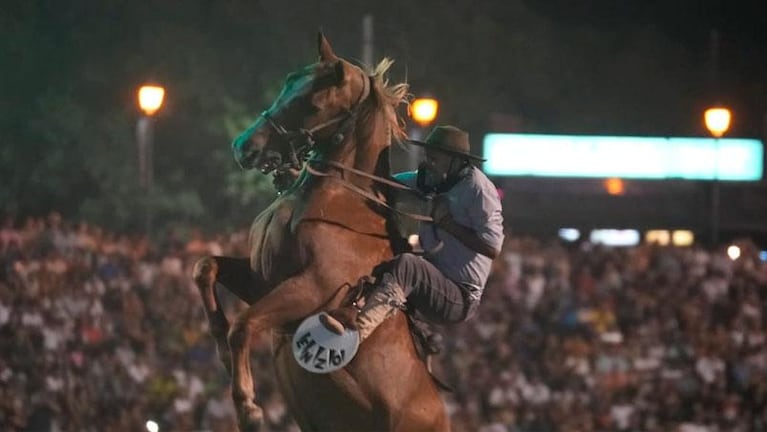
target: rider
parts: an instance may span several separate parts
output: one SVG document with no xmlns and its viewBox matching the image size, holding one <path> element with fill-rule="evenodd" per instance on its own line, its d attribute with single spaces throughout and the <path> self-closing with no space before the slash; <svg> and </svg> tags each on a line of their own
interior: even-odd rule
<svg viewBox="0 0 767 432">
<path fill-rule="evenodd" d="M 404 253 L 383 264 L 374 288 L 357 311 L 356 319 L 350 318 L 347 309 L 341 309 L 319 316 L 324 326 L 340 334 L 344 329 L 344 324 L 359 330 L 360 340 L 364 340 L 383 321 L 407 304 L 427 320 L 436 324 L 458 323 L 471 318 L 475 313 L 491 268 L 492 260 L 499 255 L 504 236 L 501 202 L 496 188 L 483 172 L 471 163 L 485 160 L 470 153 L 469 137 L 467 133 L 453 126 L 437 126 L 423 142 L 410 141 L 425 148 L 426 159 L 417 171 L 395 174 L 396 179 L 427 194 L 435 194 L 431 213 L 432 223 L 420 223 L 419 239 L 424 251 L 434 250 L 422 256 Z M 442 247 L 436 247 L 442 241 Z"/>
</svg>

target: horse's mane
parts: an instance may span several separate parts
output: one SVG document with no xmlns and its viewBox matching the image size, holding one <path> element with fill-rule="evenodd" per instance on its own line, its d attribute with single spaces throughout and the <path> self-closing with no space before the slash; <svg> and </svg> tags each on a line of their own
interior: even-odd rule
<svg viewBox="0 0 767 432">
<path fill-rule="evenodd" d="M 394 62 L 392 59 L 384 58 L 367 73 L 372 79 L 372 85 L 371 89 L 376 95 L 376 104 L 371 111 L 362 113 L 363 119 L 377 110 L 383 110 L 385 117 L 388 122 L 390 137 L 397 141 L 403 140 L 407 138 L 407 133 L 404 120 L 397 113 L 397 107 L 401 104 L 407 105 L 410 99 L 409 86 L 407 83 L 390 84 L 386 74 Z"/>
</svg>

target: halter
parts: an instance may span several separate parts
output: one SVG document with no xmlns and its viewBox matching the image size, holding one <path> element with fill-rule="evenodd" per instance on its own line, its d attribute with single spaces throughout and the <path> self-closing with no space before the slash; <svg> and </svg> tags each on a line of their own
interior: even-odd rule
<svg viewBox="0 0 767 432">
<path fill-rule="evenodd" d="M 269 168 L 278 170 L 301 169 L 301 162 L 316 145 L 317 139 L 314 134 L 336 123 L 340 123 L 329 139 L 331 145 L 338 145 L 344 140 L 349 129 L 353 126 L 362 104 L 369 97 L 372 77 L 363 74 L 363 90 L 351 110 L 346 110 L 334 117 L 309 129 L 301 128 L 294 130 L 288 130 L 273 117 L 273 113 L 268 110 L 263 111 L 259 116 L 265 119 L 274 132 L 289 145 L 289 160 L 283 163 L 279 154 L 274 155 L 276 160 Z"/>
</svg>

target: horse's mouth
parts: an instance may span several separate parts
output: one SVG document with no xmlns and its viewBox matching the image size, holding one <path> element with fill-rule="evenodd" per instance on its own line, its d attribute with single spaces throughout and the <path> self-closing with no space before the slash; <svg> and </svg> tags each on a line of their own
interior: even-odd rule
<svg viewBox="0 0 767 432">
<path fill-rule="evenodd" d="M 278 193 L 281 193 L 288 189 L 295 181 L 298 176 L 298 171 L 290 168 L 282 169 L 283 168 L 273 171 L 273 184 Z"/>
<path fill-rule="evenodd" d="M 238 160 L 239 164 L 242 168 L 247 170 L 252 169 L 257 169 L 264 174 L 268 174 L 279 168 L 282 164 L 282 157 L 278 152 L 272 151 L 260 152 L 254 151 L 241 156 Z"/>
<path fill-rule="evenodd" d="M 279 168 L 282 164 L 282 157 L 280 153 L 271 150 L 263 152 L 257 162 L 256 167 L 261 173 L 266 174 L 270 173 Z"/>
</svg>

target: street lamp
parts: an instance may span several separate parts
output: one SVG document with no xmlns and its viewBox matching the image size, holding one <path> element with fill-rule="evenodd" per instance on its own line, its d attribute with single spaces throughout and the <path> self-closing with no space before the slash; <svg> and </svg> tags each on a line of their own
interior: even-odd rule
<svg viewBox="0 0 767 432">
<path fill-rule="evenodd" d="M 165 91 L 164 87 L 153 85 L 143 85 L 139 90 L 138 95 L 139 105 L 141 109 L 147 116 L 151 116 L 159 110 L 163 102 Z"/>
<path fill-rule="evenodd" d="M 410 115 L 412 119 L 422 127 L 426 127 L 432 123 L 436 117 L 438 112 L 438 103 L 436 99 L 430 98 L 416 98 L 410 105 Z"/>
<path fill-rule="evenodd" d="M 729 109 L 722 107 L 714 107 L 707 109 L 704 113 L 704 122 L 710 134 L 714 137 L 715 141 L 714 161 L 715 167 L 714 177 L 712 186 L 711 209 L 711 241 L 714 246 L 718 243 L 719 227 L 720 196 L 719 171 L 719 139 L 726 133 L 729 128 L 731 120 L 731 113 Z"/>
<path fill-rule="evenodd" d="M 729 109 L 722 107 L 714 107 L 706 110 L 704 114 L 704 121 L 707 128 L 713 137 L 719 138 L 725 134 L 729 128 L 731 119 L 731 113 Z"/>
<path fill-rule="evenodd" d="M 138 151 L 139 185 L 144 189 L 146 202 L 145 203 L 145 228 L 147 235 L 151 234 L 152 218 L 150 200 L 154 181 L 153 176 L 153 127 L 152 118 L 161 107 L 164 99 L 165 89 L 160 86 L 147 84 L 140 87 L 138 91 L 138 101 L 140 109 L 144 113 L 140 117 L 137 123 L 137 145 Z"/>
<path fill-rule="evenodd" d="M 411 101 L 408 107 L 408 114 L 415 124 L 408 131 L 409 137 L 414 140 L 423 140 L 426 128 L 433 123 L 437 116 L 439 107 L 438 101 L 434 98 L 430 97 L 420 97 Z M 417 166 L 419 161 L 422 157 L 423 149 L 420 147 L 410 146 L 402 158 L 404 165 L 401 170 L 405 171 L 414 170 Z"/>
</svg>

